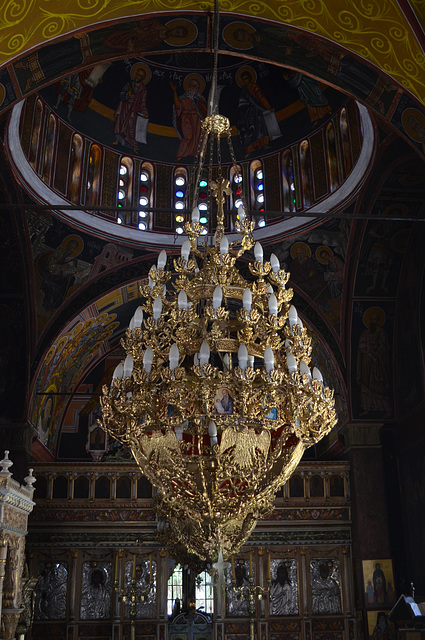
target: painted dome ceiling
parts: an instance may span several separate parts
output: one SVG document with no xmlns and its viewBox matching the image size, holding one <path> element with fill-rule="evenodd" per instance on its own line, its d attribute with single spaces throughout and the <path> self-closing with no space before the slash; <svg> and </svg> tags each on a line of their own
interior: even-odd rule
<svg viewBox="0 0 425 640">
<path fill-rule="evenodd" d="M 78 131 L 96 141 L 131 155 L 139 155 L 145 159 L 158 162 L 193 162 L 195 149 L 186 149 L 190 155 L 181 156 L 181 144 L 182 132 L 176 121 L 176 102 L 188 92 L 195 90 L 200 117 L 206 113 L 211 80 L 211 55 L 199 53 L 173 53 L 147 58 L 136 57 L 113 62 L 108 66 L 102 65 L 65 78 L 41 91 L 40 95 L 56 113 Z M 262 156 L 292 144 L 305 137 L 332 117 L 347 100 L 346 96 L 329 86 L 320 84 L 317 80 L 298 72 L 257 61 L 247 61 L 233 56 L 221 56 L 218 80 L 219 90 L 219 112 L 229 118 L 232 128 L 234 149 L 238 161 L 251 157 Z M 122 107 L 132 96 L 147 120 L 146 143 L 138 142 L 124 124 L 118 124 Z M 250 144 L 248 128 L 256 126 L 254 112 L 251 117 L 245 115 L 253 101 L 264 112 L 271 112 L 263 138 L 256 144 Z M 80 97 L 71 104 L 72 95 L 77 93 Z M 222 158 L 225 162 L 230 160 L 228 153 Z"/>
</svg>

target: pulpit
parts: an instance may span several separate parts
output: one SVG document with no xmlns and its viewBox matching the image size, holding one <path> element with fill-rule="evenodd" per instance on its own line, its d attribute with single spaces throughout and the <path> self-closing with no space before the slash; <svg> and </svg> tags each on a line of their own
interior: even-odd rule
<svg viewBox="0 0 425 640">
<path fill-rule="evenodd" d="M 400 597 L 388 615 L 389 620 L 394 623 L 397 633 L 397 640 L 425 640 L 425 612 L 424 603 L 416 603 L 414 597 L 402 595 Z"/>
</svg>

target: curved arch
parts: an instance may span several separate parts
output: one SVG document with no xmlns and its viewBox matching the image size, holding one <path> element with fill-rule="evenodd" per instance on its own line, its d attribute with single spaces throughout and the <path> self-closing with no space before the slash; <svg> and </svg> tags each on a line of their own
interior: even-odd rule
<svg viewBox="0 0 425 640">
<path fill-rule="evenodd" d="M 278 0 L 267 2 L 263 0 L 254 4 L 244 0 L 228 8 L 229 13 L 237 9 L 240 14 L 275 22 L 281 26 L 294 27 L 302 34 L 312 32 L 332 43 L 344 42 L 347 51 L 367 59 L 378 69 L 385 70 L 406 89 L 424 102 L 425 90 L 422 71 L 424 58 L 422 37 L 413 13 L 409 17 L 395 0 L 389 0 L 385 4 L 385 9 L 378 4 L 366 15 L 361 6 L 347 0 L 331 3 L 320 0 L 309 13 L 305 6 L 301 15 L 297 0 L 287 0 L 284 9 Z M 70 0 L 67 4 L 67 10 L 59 16 L 55 11 L 50 12 L 44 4 L 31 5 L 30 10 L 25 4 L 18 15 L 5 13 L 3 19 L 2 42 L 9 44 L 0 51 L 0 65 L 4 65 L 53 39 L 63 38 L 77 32 L 83 32 L 95 26 L 135 17 L 133 2 L 109 3 L 96 2 L 84 8 L 78 0 Z M 166 12 L 172 9 L 165 0 L 159 3 L 151 1 L 142 6 L 137 5 L 137 17 L 159 11 Z M 193 0 L 185 0 L 178 8 L 172 7 L 174 15 L 184 12 L 199 13 L 199 4 Z M 405 50 L 412 52 L 409 58 L 410 67 L 406 69 Z"/>
</svg>

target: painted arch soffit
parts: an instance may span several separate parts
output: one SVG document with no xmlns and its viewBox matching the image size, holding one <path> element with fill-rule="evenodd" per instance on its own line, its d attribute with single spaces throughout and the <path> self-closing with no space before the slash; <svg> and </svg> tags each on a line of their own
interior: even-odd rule
<svg viewBox="0 0 425 640">
<path fill-rule="evenodd" d="M 396 0 L 361 2 L 354 3 L 350 0 L 315 0 L 301 3 L 301 12 L 299 0 L 287 0 L 284 4 L 278 0 L 252 3 L 248 0 L 222 0 L 221 7 L 223 14 L 232 13 L 288 25 L 303 31 L 313 33 L 366 60 L 389 75 L 409 92 L 425 103 L 424 53 L 415 28 L 422 12 L 420 4 L 416 1 L 411 18 L 415 21 L 414 27 Z M 188 12 L 211 11 L 212 3 L 208 2 L 200 4 L 192 0 L 179 0 L 177 4 L 162 0 L 95 0 L 89 3 L 83 3 L 79 0 L 68 0 L 62 3 L 60 12 L 47 0 L 22 0 L 18 3 L 3 2 L 1 23 L 0 28 L 0 67 L 54 39 L 58 39 L 103 23 L 151 13 Z"/>
</svg>

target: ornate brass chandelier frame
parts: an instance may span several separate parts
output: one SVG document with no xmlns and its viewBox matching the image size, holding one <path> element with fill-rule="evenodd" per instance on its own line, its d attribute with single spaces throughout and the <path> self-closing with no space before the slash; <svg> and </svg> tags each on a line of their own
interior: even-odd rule
<svg viewBox="0 0 425 640">
<path fill-rule="evenodd" d="M 294 471 L 306 449 L 330 431 L 336 422 L 332 391 L 324 385 L 321 374 L 317 369 L 310 370 L 311 339 L 290 302 L 294 291 L 286 287 L 289 277 L 274 254 L 265 262 L 261 245 L 253 239 L 254 224 L 240 207 L 233 226 L 240 240 L 229 244 L 224 225 L 224 205 L 231 192 L 229 181 L 223 177 L 220 162 L 216 179 L 209 184 L 217 205 L 217 223 L 213 242 L 204 241 L 197 206 L 193 208 L 191 221 L 184 224 L 187 238 L 182 244 L 180 257 L 173 259 L 174 274 L 167 267 L 167 256 L 163 250 L 149 273 L 149 282 L 140 288 L 144 303 L 137 308 L 122 343 L 127 356 L 116 369 L 111 386 L 103 388 L 102 407 L 104 429 L 116 439 L 129 446 L 139 467 L 158 492 L 156 508 L 161 525 L 159 533 L 171 556 L 184 563 L 200 566 L 235 553 L 247 539 L 259 518 L 263 518 L 272 510 L 275 494 Z M 229 120 L 216 113 L 211 103 L 210 114 L 202 124 L 203 133 L 196 179 L 198 183 L 208 140 L 220 144 L 220 137 L 227 136 L 235 168 Z M 254 258 L 248 262 L 249 280 L 242 276 L 235 263 L 254 248 Z"/>
<path fill-rule="evenodd" d="M 240 243 L 229 243 L 224 231 L 223 203 L 230 184 L 220 176 L 212 187 L 217 203 L 217 227 L 214 246 L 199 242 L 201 226 L 197 220 L 185 224 L 188 240 L 183 243 L 180 257 L 174 260 L 175 280 L 167 268 L 165 251 L 160 254 L 157 266 L 150 269 L 149 282 L 140 289 L 145 302 L 138 308 L 122 343 L 128 357 L 117 367 L 111 387 L 104 387 L 102 400 L 103 428 L 115 438 L 129 446 L 142 471 L 159 492 L 157 512 L 168 524 L 166 528 L 174 551 L 181 549 L 205 562 L 216 558 L 220 548 L 226 558 L 239 549 L 259 519 L 271 510 L 275 493 L 288 479 L 296 467 L 305 449 L 329 432 L 336 422 L 332 392 L 324 385 L 319 370 L 310 371 L 311 340 L 290 301 L 294 292 L 286 287 L 289 274 L 280 268 L 276 256 L 264 262 L 262 247 L 255 243 L 255 258 L 248 266 L 253 279 L 249 282 L 238 271 L 235 262 L 254 246 L 252 234 L 254 224 L 240 212 L 234 228 L 241 236 Z"/>
</svg>

